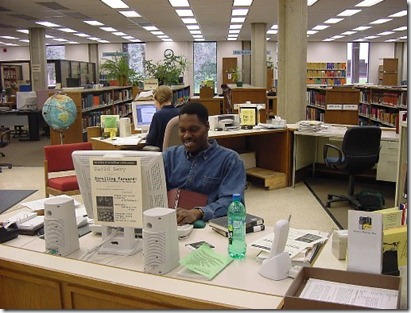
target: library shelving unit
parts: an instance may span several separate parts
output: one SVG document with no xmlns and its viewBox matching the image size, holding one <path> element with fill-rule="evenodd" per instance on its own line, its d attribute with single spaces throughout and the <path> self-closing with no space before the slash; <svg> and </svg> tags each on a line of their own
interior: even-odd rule
<svg viewBox="0 0 411 313">
<path fill-rule="evenodd" d="M 174 85 L 176 86 L 171 86 L 171 88 L 173 91 L 173 98 L 172 102 L 175 106 L 179 106 L 185 103 L 190 97 L 190 85 Z"/>
<path fill-rule="evenodd" d="M 407 144 L 408 140 L 407 129 L 407 121 L 399 121 L 399 133 L 400 137 L 399 142 L 399 151 L 398 158 L 397 175 L 397 179 L 395 201 L 395 205 L 399 208 L 403 208 L 408 202 L 407 186 L 408 182 L 407 163 Z"/>
<path fill-rule="evenodd" d="M 121 117 L 131 113 L 131 108 L 130 104 L 133 99 L 132 94 L 132 86 L 125 86 L 123 87 L 108 87 L 96 89 L 72 89 L 66 88 L 61 91 L 72 99 L 76 105 L 77 109 L 77 116 L 74 123 L 63 135 L 63 143 L 68 143 L 81 142 L 85 140 L 87 132 L 87 127 L 100 125 L 100 116 L 103 114 L 117 114 Z M 60 144 L 61 142 L 59 133 L 53 130 L 50 130 L 50 134 L 51 144 Z M 50 96 L 57 91 L 49 92 Z"/>
<path fill-rule="evenodd" d="M 12 86 L 17 86 L 19 82 L 23 79 L 22 74 L 22 66 L 20 65 L 2 65 L 1 68 L 2 85 L 3 89 L 10 88 L 14 87 Z"/>
<path fill-rule="evenodd" d="M 332 87 L 328 86 L 323 88 L 317 87 L 313 87 L 307 86 L 306 120 L 311 120 L 322 121 L 328 123 L 358 125 L 358 109 L 360 97 L 360 91 L 353 88 L 347 87 Z"/>
<path fill-rule="evenodd" d="M 307 77 L 306 81 L 307 85 L 314 84 L 318 85 L 337 86 L 346 84 L 346 63 L 330 62 L 308 62 L 307 65 Z"/>
<path fill-rule="evenodd" d="M 359 111 L 360 123 L 362 125 L 378 125 L 390 127 L 398 127 L 398 115 L 400 111 L 407 111 L 407 88 L 399 86 L 356 86 L 356 88 L 360 90 L 361 94 Z"/>
</svg>

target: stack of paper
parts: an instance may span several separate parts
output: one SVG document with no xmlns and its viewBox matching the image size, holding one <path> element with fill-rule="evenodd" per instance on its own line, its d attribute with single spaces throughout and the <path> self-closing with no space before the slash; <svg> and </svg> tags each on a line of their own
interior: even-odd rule
<svg viewBox="0 0 411 313">
<path fill-rule="evenodd" d="M 320 121 L 310 121 L 306 120 L 308 121 L 300 121 L 298 127 L 298 131 L 305 132 L 313 132 L 320 131 L 321 129 L 321 125 L 324 123 Z"/>
</svg>

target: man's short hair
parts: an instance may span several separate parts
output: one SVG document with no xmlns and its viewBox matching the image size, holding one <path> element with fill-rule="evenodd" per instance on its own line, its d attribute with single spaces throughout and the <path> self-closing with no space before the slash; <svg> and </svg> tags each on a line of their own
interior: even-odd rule
<svg viewBox="0 0 411 313">
<path fill-rule="evenodd" d="M 202 103 L 194 102 L 190 102 L 182 106 L 179 112 L 179 116 L 180 116 L 184 114 L 193 115 L 197 115 L 198 119 L 204 124 L 206 125 L 208 121 L 208 109 Z"/>
</svg>

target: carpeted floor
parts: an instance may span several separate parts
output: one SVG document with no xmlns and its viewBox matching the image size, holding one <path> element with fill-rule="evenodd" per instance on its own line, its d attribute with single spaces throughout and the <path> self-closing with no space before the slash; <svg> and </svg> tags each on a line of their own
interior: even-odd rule
<svg viewBox="0 0 411 313">
<path fill-rule="evenodd" d="M 330 208 L 326 208 L 325 205 L 328 193 L 345 195 L 343 194 L 347 194 L 348 184 L 348 180 L 335 178 L 328 178 L 318 177 L 314 178 L 306 178 L 304 181 L 307 186 L 336 224 L 342 229 L 348 229 L 348 210 L 351 209 L 347 202 L 332 203 Z M 381 192 L 384 194 L 385 208 L 393 207 L 395 203 L 395 183 L 379 182 L 368 182 L 357 180 L 355 184 L 355 189 L 354 193 L 358 193 L 362 190 L 376 190 Z"/>
<path fill-rule="evenodd" d="M 4 212 L 32 194 L 38 190 L 0 190 L 0 214 Z"/>
</svg>

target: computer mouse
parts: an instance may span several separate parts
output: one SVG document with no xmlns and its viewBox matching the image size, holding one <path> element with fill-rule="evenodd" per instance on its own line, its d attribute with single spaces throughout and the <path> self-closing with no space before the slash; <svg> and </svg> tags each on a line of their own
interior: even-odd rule
<svg viewBox="0 0 411 313">
<path fill-rule="evenodd" d="M 207 225 L 206 224 L 203 220 L 197 220 L 193 223 L 193 227 L 196 228 L 203 228 Z"/>
</svg>

